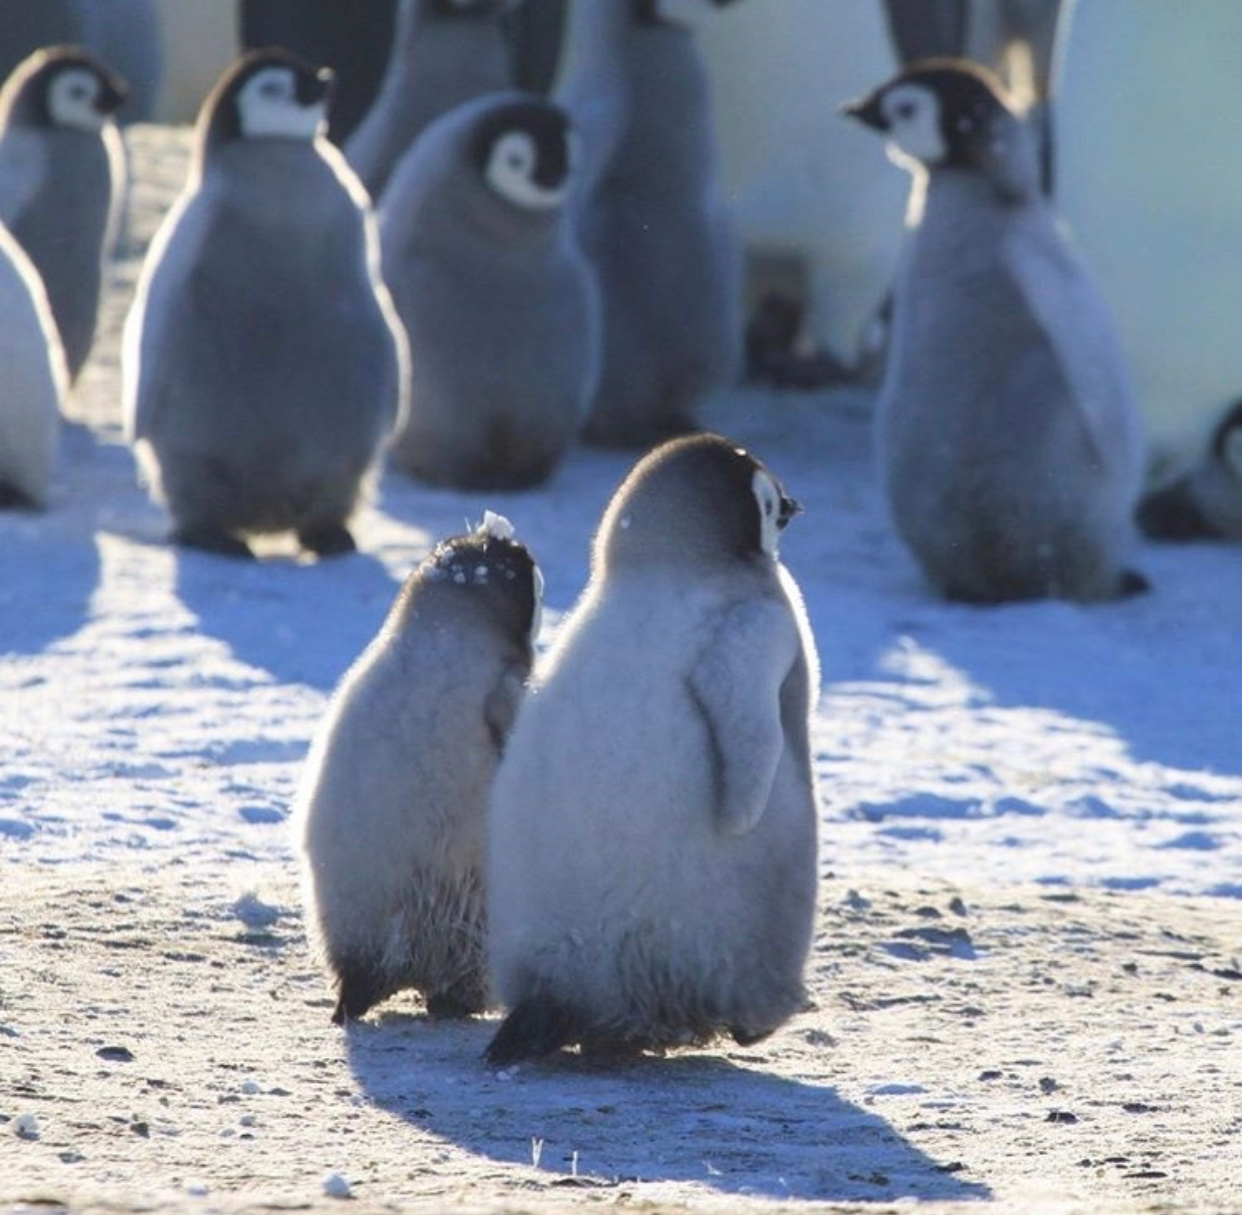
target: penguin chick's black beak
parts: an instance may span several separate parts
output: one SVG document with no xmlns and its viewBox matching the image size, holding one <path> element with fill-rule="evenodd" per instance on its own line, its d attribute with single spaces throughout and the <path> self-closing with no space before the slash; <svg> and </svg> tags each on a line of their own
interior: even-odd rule
<svg viewBox="0 0 1242 1215">
<path fill-rule="evenodd" d="M 778 528 L 783 530 L 794 517 L 803 513 L 803 507 L 799 502 L 782 494 L 777 522 Z"/>
<path fill-rule="evenodd" d="M 875 130 L 888 133 L 889 124 L 883 113 L 880 103 L 880 93 L 874 92 L 866 97 L 843 104 L 840 108 L 840 113 L 854 119 Z"/>
<path fill-rule="evenodd" d="M 125 103 L 129 95 L 129 87 L 118 77 L 113 76 L 104 80 L 103 85 L 97 96 L 95 106 L 97 112 L 105 115 L 114 113 Z"/>
</svg>

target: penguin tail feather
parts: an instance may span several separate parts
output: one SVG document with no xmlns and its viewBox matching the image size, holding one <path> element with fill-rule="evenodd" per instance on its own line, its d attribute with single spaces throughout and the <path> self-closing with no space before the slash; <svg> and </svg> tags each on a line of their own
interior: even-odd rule
<svg viewBox="0 0 1242 1215">
<path fill-rule="evenodd" d="M 485 1062 L 496 1067 L 502 1067 L 549 1054 L 580 1039 L 582 1035 L 581 1019 L 571 1007 L 548 995 L 535 995 L 521 1000 L 507 1015 L 484 1052 Z"/>
</svg>

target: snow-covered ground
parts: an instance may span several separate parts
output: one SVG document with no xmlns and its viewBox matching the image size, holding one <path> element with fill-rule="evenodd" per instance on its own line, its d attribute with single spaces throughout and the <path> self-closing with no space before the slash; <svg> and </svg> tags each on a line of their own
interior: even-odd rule
<svg viewBox="0 0 1242 1215">
<path fill-rule="evenodd" d="M 740 390 L 713 405 L 706 420 L 759 453 L 807 508 L 786 534 L 784 560 L 805 593 L 824 672 L 814 737 L 822 801 L 823 919 L 809 978 L 817 1007 L 753 1051 L 703 1051 L 606 1073 L 567 1063 L 494 1076 L 477 1062 L 490 1026 L 430 1027 L 407 1000 L 343 1036 L 327 1024 L 328 993 L 303 941 L 286 818 L 306 748 L 335 682 L 377 629 L 403 577 L 435 541 L 494 509 L 511 517 L 547 577 L 545 642 L 585 581 L 590 533 L 631 458 L 583 449 L 540 492 L 478 496 L 427 490 L 389 473 L 357 523 L 358 555 L 307 565 L 282 549 L 252 566 L 167 547 L 165 516 L 144 498 L 120 435 L 117 333 L 142 249 L 184 170 L 185 132 L 137 127 L 132 222 L 99 347 L 71 410 L 50 510 L 0 516 L 0 1199 L 222 1206 L 327 1202 L 321 1180 L 336 1171 L 370 1204 L 510 1203 L 510 1209 L 647 1201 L 695 1205 L 919 1200 L 1033 1210 L 1242 1209 L 1242 551 L 1224 546 L 1145 547 L 1139 558 L 1153 593 L 1104 607 L 1040 603 L 979 610 L 935 601 L 887 527 L 870 473 L 867 394 L 856 390 L 801 397 Z"/>
</svg>

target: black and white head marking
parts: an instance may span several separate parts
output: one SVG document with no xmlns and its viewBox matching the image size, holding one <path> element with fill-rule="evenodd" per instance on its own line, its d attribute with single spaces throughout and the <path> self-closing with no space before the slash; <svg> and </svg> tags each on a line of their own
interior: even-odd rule
<svg viewBox="0 0 1242 1215">
<path fill-rule="evenodd" d="M 47 109 L 53 125 L 88 132 L 100 131 L 111 116 L 111 108 L 102 106 L 105 82 L 88 67 L 69 64 L 54 74 L 48 82 Z"/>
<path fill-rule="evenodd" d="M 251 75 L 239 89 L 236 98 L 241 134 L 246 138 L 280 138 L 311 140 L 318 134 L 326 120 L 326 97 L 304 102 L 300 99 L 298 78 L 294 69 L 286 66 L 263 67 Z"/>
<path fill-rule="evenodd" d="M 207 150 L 238 139 L 286 139 L 310 143 L 324 131 L 332 81 L 331 69 L 315 67 L 280 47 L 243 54 L 222 76 L 203 105 L 199 121 L 199 138 Z"/>
<path fill-rule="evenodd" d="M 516 207 L 531 211 L 549 211 L 559 208 L 565 200 L 573 159 L 574 138 L 565 112 L 549 104 L 533 100 L 515 102 L 489 113 L 479 126 L 474 151 L 476 165 L 490 190 Z"/>
<path fill-rule="evenodd" d="M 599 553 L 607 565 L 619 561 L 655 561 L 723 558 L 729 561 L 776 560 L 780 534 L 801 508 L 785 491 L 774 475 L 754 455 L 719 435 L 706 432 L 665 443 L 640 460 L 614 496 L 599 530 Z"/>
<path fill-rule="evenodd" d="M 0 107 L 6 120 L 36 127 L 49 127 L 92 134 L 100 132 L 128 97 L 127 85 L 92 55 L 75 47 L 51 47 L 33 53 L 13 70 L 0 95 Z"/>
<path fill-rule="evenodd" d="M 941 166 L 978 168 L 995 152 L 1002 119 L 1014 117 L 999 80 L 984 68 L 963 60 L 927 60 L 915 63 L 859 101 L 842 107 L 845 114 L 886 135 L 896 159 L 912 160 L 931 169 Z"/>
<path fill-rule="evenodd" d="M 779 540 L 781 534 L 793 517 L 800 513 L 802 508 L 797 502 L 787 496 L 766 468 L 758 466 L 753 474 L 752 489 L 759 513 L 760 541 L 761 550 L 774 559 L 778 558 Z"/>
</svg>

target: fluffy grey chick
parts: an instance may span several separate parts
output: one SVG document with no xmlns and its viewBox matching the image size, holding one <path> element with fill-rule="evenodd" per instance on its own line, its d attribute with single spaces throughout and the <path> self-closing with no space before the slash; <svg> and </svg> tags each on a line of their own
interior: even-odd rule
<svg viewBox="0 0 1242 1215">
<path fill-rule="evenodd" d="M 0 217 L 32 259 L 42 278 L 62 340 L 71 378 L 75 378 L 86 360 L 94 339 L 106 260 L 113 251 L 125 190 L 125 158 L 115 113 L 128 94 L 124 83 L 91 54 L 69 46 L 36 50 L 12 71 L 0 93 Z"/>
<path fill-rule="evenodd" d="M 489 1002 L 484 950 L 485 918 L 483 879 L 486 798 L 528 675 L 540 615 L 541 581 L 537 568 L 504 519 L 489 514 L 476 531 L 444 542 L 410 575 L 380 633 L 343 679 L 310 754 L 297 813 L 308 923 L 335 981 L 338 998 L 332 1020 L 355 1019 L 396 991 L 412 987 L 423 995 L 430 1015 L 455 1016 L 481 1012 Z"/>
<path fill-rule="evenodd" d="M 178 544 L 249 557 L 246 535 L 294 530 L 304 548 L 321 555 L 351 551 L 355 545 L 347 524 L 388 435 L 403 417 L 405 337 L 379 273 L 378 238 L 364 192 L 337 149 L 322 136 L 330 78 L 283 51 L 248 53 L 226 72 L 201 109 L 189 182 L 152 243 L 127 323 L 123 362 L 127 429 L 154 493 L 172 512 Z"/>
<path fill-rule="evenodd" d="M 1132 514 L 1141 483 L 1144 454 L 1137 409 L 1109 311 L 1071 250 L 1043 193 L 1032 133 L 1006 102 L 993 75 L 964 61 L 932 60 L 913 65 L 845 112 L 887 136 L 898 159 L 914 174 L 907 245 L 895 284 L 891 350 L 875 414 L 879 472 L 896 528 L 933 586 L 949 598 L 982 603 L 1050 596 L 1086 601 L 1107 599 L 1146 585 L 1127 568 L 1134 536 Z"/>
</svg>

